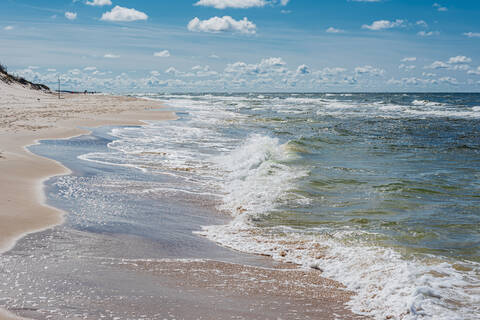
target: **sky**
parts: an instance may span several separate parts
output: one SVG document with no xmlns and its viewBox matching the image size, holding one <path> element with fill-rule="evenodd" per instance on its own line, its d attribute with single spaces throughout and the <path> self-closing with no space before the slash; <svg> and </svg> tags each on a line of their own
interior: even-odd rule
<svg viewBox="0 0 480 320">
<path fill-rule="evenodd" d="M 9 71 L 33 81 L 44 83 L 55 88 L 59 77 L 63 88 L 78 91 L 88 90 L 120 93 L 209 92 L 480 92 L 480 0 L 447 0 L 441 1 L 419 0 L 0 0 L 0 63 L 7 65 Z"/>
</svg>

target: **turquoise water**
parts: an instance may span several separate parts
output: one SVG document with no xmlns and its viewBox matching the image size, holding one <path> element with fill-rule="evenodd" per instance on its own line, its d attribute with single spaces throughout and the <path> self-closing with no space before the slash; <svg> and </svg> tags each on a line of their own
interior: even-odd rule
<svg viewBox="0 0 480 320">
<path fill-rule="evenodd" d="M 111 133 L 116 139 L 109 144 L 109 152 L 82 154 L 81 159 L 109 164 L 133 166 L 148 173 L 172 175 L 184 182 L 155 190 L 160 193 L 173 190 L 200 195 L 215 201 L 217 209 L 232 214 L 233 222 L 223 226 L 205 226 L 202 235 L 225 246 L 248 252 L 268 254 L 274 258 L 321 269 L 324 275 L 342 282 L 357 294 L 349 304 L 353 311 L 380 319 L 387 317 L 402 319 L 480 319 L 480 94 L 241 94 L 161 95 L 149 94 L 142 97 L 164 101 L 179 115 L 179 121 L 151 122 L 142 127 L 116 128 Z"/>
</svg>

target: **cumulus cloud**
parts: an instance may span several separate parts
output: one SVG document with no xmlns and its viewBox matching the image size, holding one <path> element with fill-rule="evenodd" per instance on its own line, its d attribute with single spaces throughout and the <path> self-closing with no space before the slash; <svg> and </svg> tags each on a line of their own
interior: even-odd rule
<svg viewBox="0 0 480 320">
<path fill-rule="evenodd" d="M 467 32 L 462 34 L 470 38 L 479 37 L 480 37 L 480 32 Z"/>
<path fill-rule="evenodd" d="M 406 57 L 401 60 L 403 62 L 413 62 L 417 60 L 417 58 L 415 57 Z"/>
<path fill-rule="evenodd" d="M 86 67 L 82 70 L 89 72 L 87 71 L 93 71 L 97 70 L 97 68 L 93 66 L 88 66 L 90 67 Z"/>
<path fill-rule="evenodd" d="M 436 35 L 439 35 L 439 32 L 437 31 L 432 31 L 428 32 L 424 31 L 421 31 L 416 34 L 423 37 L 428 37 Z"/>
<path fill-rule="evenodd" d="M 164 51 L 155 52 L 154 55 L 156 57 L 168 57 L 170 56 L 170 52 L 167 50 L 162 50 Z"/>
<path fill-rule="evenodd" d="M 387 81 L 387 84 L 394 85 L 410 86 L 427 85 L 433 85 L 438 84 L 438 81 L 434 79 L 425 79 L 414 77 L 409 77 L 407 78 L 403 78 L 398 80 L 393 78 Z"/>
<path fill-rule="evenodd" d="M 478 68 L 474 70 L 470 70 L 469 69 L 468 74 L 473 75 L 480 75 L 480 66 L 478 67 L 476 67 Z"/>
<path fill-rule="evenodd" d="M 193 5 L 198 6 L 206 6 L 213 7 L 217 9 L 236 8 L 241 8 L 243 9 L 253 7 L 261 7 L 265 6 L 268 2 L 264 0 L 200 0 Z"/>
<path fill-rule="evenodd" d="M 327 67 L 320 71 L 320 73 L 321 75 L 326 76 L 330 76 L 337 75 L 343 73 L 344 73 L 348 70 L 347 69 L 339 67 L 337 67 L 329 68 L 331 67 Z"/>
<path fill-rule="evenodd" d="M 426 28 L 428 27 L 428 25 L 424 20 L 420 20 L 416 22 L 416 25 Z"/>
<path fill-rule="evenodd" d="M 176 76 L 182 73 L 179 71 L 174 67 L 170 67 L 164 71 L 166 72 L 164 73 Z"/>
<path fill-rule="evenodd" d="M 412 65 L 410 65 L 400 64 L 398 68 L 401 69 L 405 70 L 406 71 L 410 71 L 416 68 L 416 66 Z"/>
<path fill-rule="evenodd" d="M 290 0 L 199 0 L 193 5 L 198 6 L 202 6 L 213 7 L 217 9 L 223 9 L 230 8 L 243 9 L 255 7 L 263 7 L 269 4 L 278 4 L 282 6 L 286 6 Z"/>
<path fill-rule="evenodd" d="M 440 61 L 435 61 L 430 65 L 425 67 L 425 68 L 430 69 L 445 69 L 449 68 L 449 65 L 447 63 Z"/>
<path fill-rule="evenodd" d="M 236 32 L 246 34 L 256 34 L 256 25 L 250 21 L 245 17 L 241 20 L 236 20 L 229 16 L 224 16 L 222 17 L 213 17 L 207 20 L 201 20 L 196 17 L 189 22 L 187 27 L 189 31 L 200 32 L 218 33 L 223 32 Z"/>
<path fill-rule="evenodd" d="M 336 27 L 328 27 L 330 28 L 326 29 L 326 32 L 329 33 L 341 33 L 345 32 L 344 30 L 335 28 Z"/>
<path fill-rule="evenodd" d="M 450 57 L 446 62 L 440 61 L 435 61 L 430 65 L 424 67 L 427 69 L 442 69 L 457 70 L 466 71 L 470 69 L 470 65 L 469 67 L 468 63 L 472 62 L 471 58 L 464 56 L 456 56 L 454 57 Z"/>
<path fill-rule="evenodd" d="M 102 15 L 101 20 L 105 21 L 120 22 L 130 22 L 140 20 L 148 20 L 148 15 L 135 9 L 131 8 L 127 8 L 116 6 L 110 11 L 106 12 Z"/>
<path fill-rule="evenodd" d="M 355 73 L 359 75 L 367 75 L 380 76 L 384 74 L 386 72 L 382 69 L 373 67 L 374 66 L 367 65 L 366 66 L 360 67 L 356 67 L 355 69 Z"/>
<path fill-rule="evenodd" d="M 443 12 L 448 11 L 448 9 L 447 8 L 443 6 L 438 3 L 434 3 L 433 6 L 434 7 L 438 9 L 436 10 Z"/>
<path fill-rule="evenodd" d="M 459 84 L 456 78 L 450 77 L 441 77 L 443 78 L 439 78 L 438 81 L 444 83 L 448 84 L 455 85 Z"/>
<path fill-rule="evenodd" d="M 375 21 L 370 25 L 366 25 L 365 23 L 362 27 L 363 29 L 367 29 L 377 31 L 385 29 L 389 29 L 402 26 L 404 25 L 404 20 L 398 19 L 394 21 L 385 20 L 381 20 Z"/>
<path fill-rule="evenodd" d="M 304 64 L 303 64 L 299 66 L 298 67 L 296 71 L 296 74 L 300 75 L 304 75 L 312 73 L 311 72 L 308 66 Z"/>
<path fill-rule="evenodd" d="M 121 58 L 119 57 L 121 56 L 113 54 L 109 53 L 107 54 L 106 55 L 105 53 L 104 58 L 111 59 Z"/>
<path fill-rule="evenodd" d="M 263 59 L 257 64 L 248 64 L 244 62 L 237 62 L 232 64 L 228 64 L 224 71 L 229 74 L 259 75 L 278 74 L 282 74 L 287 72 L 286 65 L 285 61 L 279 57 L 272 57 Z"/>
<path fill-rule="evenodd" d="M 65 12 L 65 17 L 70 20 L 75 20 L 77 17 L 77 13 L 69 12 Z"/>
<path fill-rule="evenodd" d="M 3 29 L 7 31 L 13 30 L 15 28 L 13 26 L 9 25 L 7 27 L 6 25 Z"/>
<path fill-rule="evenodd" d="M 112 5 L 112 4 L 111 0 L 97 0 L 89 1 L 87 0 L 86 3 L 87 5 L 94 6 L 99 6 Z"/>
<path fill-rule="evenodd" d="M 449 58 L 449 59 L 447 63 L 452 64 L 466 64 L 472 62 L 472 59 L 468 57 L 464 56 L 456 56 Z"/>
<path fill-rule="evenodd" d="M 195 73 L 192 75 L 199 77 L 209 77 L 218 75 L 219 74 L 215 71 L 211 70 L 209 66 L 203 66 L 197 65 L 192 68 L 192 71 Z"/>
</svg>

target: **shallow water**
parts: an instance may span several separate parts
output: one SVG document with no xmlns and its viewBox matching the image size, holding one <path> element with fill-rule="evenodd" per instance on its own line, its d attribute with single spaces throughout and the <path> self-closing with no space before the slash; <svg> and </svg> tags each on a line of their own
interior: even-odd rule
<svg viewBox="0 0 480 320">
<path fill-rule="evenodd" d="M 349 304 L 354 311 L 381 319 L 389 316 L 401 319 L 480 319 L 480 94 L 247 94 L 227 95 L 209 94 L 204 95 L 146 95 L 142 97 L 165 101 L 180 116 L 178 121 L 150 122 L 142 127 L 112 128 L 108 149 L 90 149 L 78 156 L 83 162 L 125 169 L 128 193 L 149 195 L 153 200 L 167 196 L 187 196 L 193 203 L 213 205 L 234 217 L 233 221 L 225 225 L 206 222 L 201 235 L 237 250 L 271 255 L 276 258 L 322 269 L 324 275 L 340 281 L 358 294 Z M 139 217 L 138 231 L 156 237 L 153 225 Z M 120 207 L 103 227 L 114 225 L 118 229 L 122 224 L 122 211 Z M 94 229 L 98 219 L 85 213 L 78 223 Z M 99 189 L 112 187 L 108 180 L 95 181 Z M 106 195 L 108 205 L 125 202 L 116 200 L 115 195 Z M 66 177 L 62 189 L 68 191 L 73 182 Z M 177 220 L 179 228 L 190 222 Z M 138 172 L 134 180 L 131 171 Z"/>
</svg>

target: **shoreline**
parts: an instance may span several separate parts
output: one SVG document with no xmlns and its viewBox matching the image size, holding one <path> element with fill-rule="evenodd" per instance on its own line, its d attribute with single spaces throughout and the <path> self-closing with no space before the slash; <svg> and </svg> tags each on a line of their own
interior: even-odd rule
<svg viewBox="0 0 480 320">
<path fill-rule="evenodd" d="M 337 313 L 349 318 L 362 318 L 348 311 L 346 303 L 352 293 L 346 290 L 337 282 L 326 279 L 316 270 L 302 270 L 296 266 L 279 264 L 269 258 L 252 255 L 257 262 L 252 265 L 247 261 L 236 264 L 220 259 L 187 261 L 181 258 L 168 260 L 149 259 L 149 254 L 142 255 L 148 259 L 135 260 L 133 269 L 126 266 L 123 250 L 132 244 L 130 238 L 118 238 L 73 231 L 63 226 L 65 211 L 47 204 L 44 183 L 48 178 L 71 174 L 71 169 L 56 160 L 35 154 L 27 148 L 47 139 L 64 140 L 92 132 L 82 126 L 91 128 L 110 125 L 138 126 L 149 120 L 172 120 L 177 118 L 173 111 L 154 111 L 165 106 L 161 102 L 118 96 L 99 96 L 67 95 L 61 101 L 55 96 L 19 88 L 11 101 L 17 104 L 17 109 L 8 106 L 8 100 L 0 103 L 0 160 L 0 167 L 6 174 L 0 175 L 0 234 L 0 241 L 3 251 L 0 255 L 6 266 L 13 264 L 14 268 L 3 271 L 4 282 L 16 285 L 3 290 L 4 299 L 0 313 L 0 319 L 14 319 L 37 318 L 42 311 L 37 306 L 44 303 L 43 296 L 54 296 L 56 291 L 44 292 L 47 278 L 49 283 L 65 272 L 64 276 L 58 286 L 61 291 L 64 282 L 73 279 L 76 284 L 90 278 L 94 283 L 101 280 L 94 274 L 104 272 L 124 275 L 130 283 L 130 287 L 116 287 L 125 279 L 112 276 L 97 287 L 89 285 L 76 286 L 78 292 L 84 290 L 112 290 L 104 299 L 111 301 L 110 309 L 125 314 L 135 313 L 136 307 L 124 306 L 122 301 L 115 301 L 116 290 L 125 290 L 126 295 L 133 288 L 150 282 L 151 297 L 161 293 L 168 306 L 176 306 L 177 291 L 189 292 L 188 296 L 182 298 L 187 305 L 202 304 L 202 312 L 207 318 L 214 315 L 208 306 L 218 299 L 225 303 L 220 314 L 214 314 L 223 319 L 235 311 L 256 318 L 268 310 L 273 317 L 278 312 L 289 312 L 291 317 L 304 313 L 313 316 L 319 312 L 333 318 Z M 98 268 L 97 257 L 79 255 L 84 253 L 82 244 L 78 243 L 72 252 L 56 247 L 57 243 L 51 243 L 58 233 L 61 247 L 69 246 L 76 237 L 84 237 L 88 248 L 96 243 L 105 251 L 103 264 L 112 267 Z M 297 284 L 292 287 L 286 285 L 281 291 L 268 286 L 269 281 L 260 283 L 246 279 L 237 279 L 237 275 L 246 272 L 260 278 L 270 279 L 280 285 L 287 284 L 295 278 Z M 40 286 L 25 301 L 24 292 L 17 292 L 15 287 L 29 286 L 32 281 Z M 158 302 L 149 298 L 142 302 L 152 314 L 166 309 L 158 306 Z M 77 308 L 83 308 L 87 293 L 81 297 L 71 296 L 67 294 L 52 305 L 54 311 L 66 297 L 74 299 L 79 298 Z M 310 295 L 305 296 L 303 292 L 307 275 L 316 281 Z M 110 263 L 110 244 L 102 247 L 105 241 L 115 243 L 119 256 L 114 258 L 114 264 Z M 188 316 L 194 315 L 193 309 L 181 307 L 174 312 Z M 74 275 L 69 273 L 78 264 L 82 265 L 86 273 Z M 192 268 L 196 268 L 200 279 L 185 277 Z M 229 290 L 224 276 L 218 275 L 218 271 L 225 272 L 234 288 Z M 255 265 L 275 265 L 268 276 L 265 269 Z M 284 276 L 283 269 L 292 267 L 292 278 Z M 290 302 L 287 309 L 274 311 L 279 304 Z M 306 301 L 312 306 L 312 310 L 302 310 L 302 306 Z M 141 242 L 135 242 L 139 249 L 145 250 Z M 131 295 L 132 303 L 142 297 Z M 58 255 L 54 263 L 48 257 Z M 0 95 L 5 89 L 0 82 Z M 26 93 L 31 95 L 31 99 L 23 97 Z M 312 298 L 315 293 L 320 300 Z M 213 246 L 221 247 L 207 240 Z M 249 290 L 254 295 L 244 293 Z M 4 109 L 11 113 L 5 114 Z"/>
<path fill-rule="evenodd" d="M 89 129 L 79 127 L 97 127 L 107 125 L 140 125 L 149 120 L 171 120 L 176 119 L 175 113 L 168 111 L 153 111 L 166 106 L 157 102 L 147 100 L 117 96 L 97 95 L 64 95 L 61 100 L 52 94 L 35 91 L 14 85 L 0 83 L 0 94 L 5 96 L 0 105 L 0 114 L 4 115 L 4 110 L 10 112 L 3 117 L 8 119 L 0 123 L 0 168 L 5 174 L 0 175 L 0 190 L 2 194 L 0 201 L 0 254 L 13 248 L 18 240 L 30 233 L 41 231 L 62 223 L 64 212 L 45 203 L 45 196 L 43 192 L 43 182 L 54 176 L 70 174 L 70 170 L 55 160 L 44 158 L 30 152 L 27 148 L 41 140 L 52 139 L 66 139 L 89 133 Z M 23 117 L 27 112 L 32 121 L 26 121 Z M 13 117 L 14 121 L 7 121 Z"/>
</svg>

